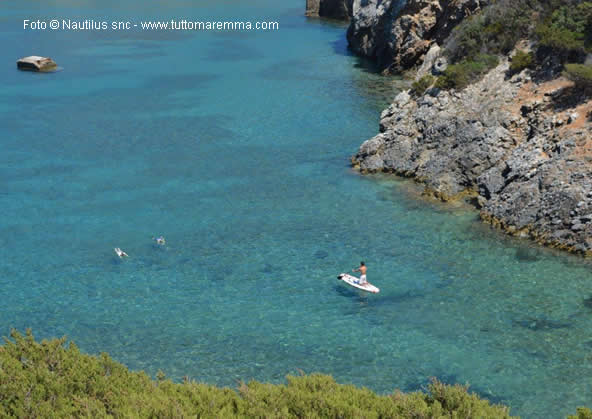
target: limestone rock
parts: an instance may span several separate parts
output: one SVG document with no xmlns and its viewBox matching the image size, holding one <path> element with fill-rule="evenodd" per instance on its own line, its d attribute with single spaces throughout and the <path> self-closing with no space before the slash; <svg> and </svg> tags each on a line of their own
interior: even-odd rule
<svg viewBox="0 0 592 419">
<path fill-rule="evenodd" d="M 360 55 L 376 60 L 381 67 L 389 72 L 399 72 L 412 67 L 421 63 L 421 57 L 430 58 L 428 52 L 434 43 L 439 44 L 448 36 L 453 28 L 465 17 L 474 13 L 490 2 L 488 0 L 354 0 L 353 15 L 347 34 L 349 44 L 353 51 Z"/>
<path fill-rule="evenodd" d="M 423 58 L 422 63 L 416 74 L 416 81 L 427 75 L 432 73 L 435 66 L 436 61 L 440 58 L 441 49 L 438 45 L 434 43 L 430 48 Z"/>
<path fill-rule="evenodd" d="M 561 90 L 564 83 L 560 80 L 545 82 L 544 86 L 519 83 L 507 77 L 508 62 L 505 58 L 498 67 L 492 70 L 480 81 L 461 91 L 430 91 L 420 98 L 412 98 L 408 92 L 401 93 L 381 115 L 380 134 L 362 144 L 352 161 L 363 172 L 388 172 L 416 178 L 425 184 L 428 191 L 445 200 L 452 199 L 468 192 L 477 194 L 482 218 L 504 228 L 512 234 L 531 237 L 537 241 L 573 251 L 592 255 L 592 121 L 581 122 L 575 129 L 572 124 L 557 124 L 554 102 L 544 100 L 546 94 Z"/>
<path fill-rule="evenodd" d="M 19 70 L 30 71 L 42 72 L 53 71 L 57 69 L 57 65 L 52 59 L 47 57 L 33 56 L 29 56 L 17 60 L 17 67 Z"/>
</svg>

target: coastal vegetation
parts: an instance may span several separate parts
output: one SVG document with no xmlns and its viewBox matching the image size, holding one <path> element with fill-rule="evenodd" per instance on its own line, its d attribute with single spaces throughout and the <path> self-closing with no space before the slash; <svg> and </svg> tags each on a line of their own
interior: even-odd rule
<svg viewBox="0 0 592 419">
<path fill-rule="evenodd" d="M 499 62 L 488 57 L 508 54 L 520 40 L 531 40 L 534 54 L 524 51 L 518 52 L 513 58 L 510 70 L 513 73 L 542 64 L 549 56 L 556 57 L 560 64 L 582 64 L 587 53 L 592 52 L 592 1 L 578 2 L 567 0 L 543 1 L 539 0 L 498 0 L 478 14 L 464 21 L 454 29 L 444 46 L 445 53 L 451 64 L 437 82 L 436 86 L 445 89 L 461 89 L 474 82 Z M 586 83 L 589 79 L 584 67 L 567 69 L 565 70 L 581 83 Z"/>
<path fill-rule="evenodd" d="M 526 52 L 519 49 L 512 58 L 510 66 L 510 71 L 513 73 L 518 73 L 523 70 L 527 68 L 531 68 L 534 63 L 534 55 L 530 52 Z"/>
<path fill-rule="evenodd" d="M 571 415 L 566 418 L 568 419 L 592 419 L 592 412 L 589 408 L 581 407 L 577 409 L 577 413 L 575 415 Z"/>
<path fill-rule="evenodd" d="M 456 64 L 451 65 L 447 68 L 442 76 L 437 79 L 435 86 L 444 89 L 462 89 L 467 86 L 472 82 L 480 77 L 492 68 L 498 65 L 499 59 L 496 55 L 484 54 L 479 54 L 473 58 L 464 60 Z"/>
<path fill-rule="evenodd" d="M 538 23 L 535 30 L 540 46 L 552 49 L 554 53 L 558 55 L 563 62 L 570 61 L 579 61 L 583 59 L 583 54 L 591 51 L 592 45 L 592 2 L 583 2 L 576 4 L 571 1 L 563 1 L 555 3 L 564 3 L 560 7 L 556 7 L 549 10 L 545 19 Z"/>
<path fill-rule="evenodd" d="M 474 60 L 480 54 L 500 55 L 509 53 L 520 39 L 527 37 L 533 12 L 532 2 L 527 0 L 500 0 L 485 8 L 480 13 L 465 20 L 455 28 L 444 44 L 445 52 L 452 63 Z"/>
<path fill-rule="evenodd" d="M 565 67 L 564 75 L 575 83 L 576 86 L 584 90 L 592 90 L 592 65 L 578 64 L 567 64 Z"/>
<path fill-rule="evenodd" d="M 416 96 L 423 95 L 426 90 L 433 85 L 436 79 L 436 78 L 428 73 L 418 80 L 412 83 L 411 89 L 411 93 Z"/>
<path fill-rule="evenodd" d="M 84 355 L 73 342 L 67 343 L 65 338 L 37 342 L 29 329 L 25 335 L 13 330 L 0 349 L 0 417 L 221 417 L 264 417 L 268 418 L 313 417 L 465 418 L 472 417 L 509 418 L 509 408 L 495 405 L 469 392 L 467 386 L 443 384 L 434 379 L 425 392 L 402 393 L 397 391 L 389 395 L 379 395 L 365 388 L 338 384 L 329 375 L 287 376 L 287 384 L 267 384 L 254 381 L 240 384 L 237 389 L 221 388 L 185 379 L 183 383 L 176 383 L 166 378 L 161 371 L 153 381 L 145 372 L 133 372 L 104 353 L 98 356 Z"/>
</svg>

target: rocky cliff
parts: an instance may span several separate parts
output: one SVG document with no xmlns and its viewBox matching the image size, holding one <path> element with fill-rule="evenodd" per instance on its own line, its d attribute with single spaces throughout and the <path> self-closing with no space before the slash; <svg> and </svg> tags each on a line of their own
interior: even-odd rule
<svg viewBox="0 0 592 419">
<path fill-rule="evenodd" d="M 353 15 L 354 5 L 354 0 L 306 0 L 306 16 L 317 16 L 330 18 L 344 20 L 350 19 Z"/>
<path fill-rule="evenodd" d="M 531 237 L 541 243 L 592 256 L 592 74 L 588 67 L 569 67 L 570 63 L 582 63 L 586 53 L 592 51 L 592 2 L 546 1 L 478 0 L 352 0 L 347 6 L 345 0 L 308 0 L 321 13 L 323 2 L 347 11 L 351 18 L 347 38 L 351 49 L 358 54 L 375 60 L 386 74 L 416 68 L 415 92 L 405 91 L 381 114 L 380 134 L 362 144 L 351 163 L 364 173 L 382 171 L 414 178 L 425 184 L 427 192 L 443 200 L 471 196 L 483 219 L 515 235 Z M 581 87 L 584 77 L 588 93 L 561 75 L 563 71 Z M 516 56 L 510 71 L 509 52 L 516 47 Z"/>
<path fill-rule="evenodd" d="M 440 44 L 450 33 L 452 29 L 466 17 L 478 11 L 487 4 L 490 0 L 354 0 L 354 12 L 347 34 L 347 38 L 351 49 L 358 54 L 376 60 L 380 67 L 387 72 L 399 72 L 420 64 L 422 58 L 434 43 Z"/>
<path fill-rule="evenodd" d="M 447 201 L 466 194 L 476 196 L 482 218 L 516 235 L 529 236 L 542 243 L 585 254 L 592 255 L 592 102 L 575 89 L 572 82 L 562 78 L 540 83 L 532 80 L 527 70 L 510 78 L 508 74 L 508 63 L 506 59 L 478 82 L 461 91 L 442 91 L 433 87 L 422 97 L 414 98 L 407 92 L 399 94 L 392 105 L 381 114 L 380 134 L 362 144 L 351 162 L 363 172 L 387 171 L 414 178 L 425 183 L 427 191 Z"/>
</svg>

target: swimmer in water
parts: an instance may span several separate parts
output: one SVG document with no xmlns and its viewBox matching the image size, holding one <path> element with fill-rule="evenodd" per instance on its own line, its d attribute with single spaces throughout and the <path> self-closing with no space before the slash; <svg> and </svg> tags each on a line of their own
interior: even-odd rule
<svg viewBox="0 0 592 419">
<path fill-rule="evenodd" d="M 119 248 L 114 248 L 115 253 L 120 257 L 118 258 L 129 257 L 128 254 L 121 249 Z"/>
<path fill-rule="evenodd" d="M 161 236 L 157 238 L 153 237 L 153 240 L 159 245 L 165 245 L 166 243 L 166 242 L 165 238 L 161 235 Z"/>
</svg>

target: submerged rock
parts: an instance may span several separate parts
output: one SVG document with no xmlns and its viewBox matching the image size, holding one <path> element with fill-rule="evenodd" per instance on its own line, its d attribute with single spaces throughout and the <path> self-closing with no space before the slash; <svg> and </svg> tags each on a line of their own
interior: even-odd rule
<svg viewBox="0 0 592 419">
<path fill-rule="evenodd" d="M 343 20 L 347 20 L 353 16 L 354 4 L 354 0 L 306 0 L 306 16 L 317 16 L 330 18 Z"/>
<path fill-rule="evenodd" d="M 260 271 L 260 272 L 270 274 L 274 272 L 274 270 L 273 266 L 268 263 L 265 263 L 263 268 Z"/>
<path fill-rule="evenodd" d="M 57 68 L 57 64 L 50 58 L 46 57 L 34 56 L 29 56 L 17 60 L 17 68 L 20 70 L 27 71 L 46 72 L 55 70 Z"/>
<path fill-rule="evenodd" d="M 329 255 L 329 253 L 323 250 L 319 250 L 315 252 L 314 257 L 318 259 L 324 259 L 328 257 Z"/>
<path fill-rule="evenodd" d="M 538 251 L 531 249 L 523 248 L 519 248 L 516 252 L 516 259 L 521 262 L 535 262 L 539 260 L 540 259 Z"/>
<path fill-rule="evenodd" d="M 556 329 L 571 328 L 572 324 L 568 323 L 540 318 L 530 318 L 532 319 L 518 320 L 513 321 L 514 324 L 534 331 L 551 330 Z"/>
</svg>

